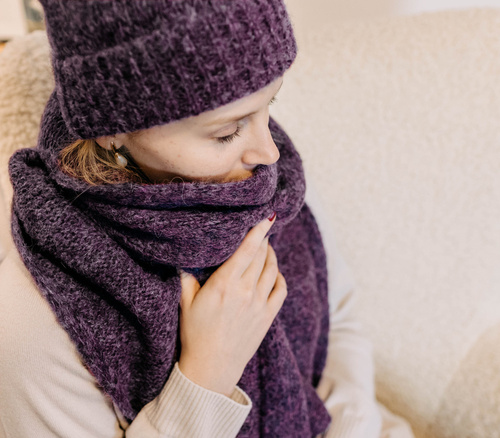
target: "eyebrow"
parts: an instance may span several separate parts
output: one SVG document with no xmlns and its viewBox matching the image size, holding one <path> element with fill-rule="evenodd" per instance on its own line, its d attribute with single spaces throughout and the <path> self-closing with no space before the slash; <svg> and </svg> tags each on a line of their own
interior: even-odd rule
<svg viewBox="0 0 500 438">
<path fill-rule="evenodd" d="M 209 122 L 206 126 L 220 125 L 240 120 L 251 115 L 255 114 L 257 112 L 252 112 L 247 114 L 238 116 L 233 116 L 225 118 L 220 118 L 213 121 Z M 271 100 L 275 98 L 280 90 L 283 84 L 284 80 L 283 79 L 280 86 L 275 94 Z"/>
</svg>

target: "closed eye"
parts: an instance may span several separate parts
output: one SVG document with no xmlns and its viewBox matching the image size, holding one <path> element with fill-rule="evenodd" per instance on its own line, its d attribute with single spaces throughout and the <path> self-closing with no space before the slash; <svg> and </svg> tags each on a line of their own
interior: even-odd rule
<svg viewBox="0 0 500 438">
<path fill-rule="evenodd" d="M 235 137 L 240 135 L 240 134 L 241 129 L 239 125 L 234 133 L 227 136 L 222 137 L 218 137 L 217 140 L 220 143 L 229 143 L 233 141 Z"/>
<path fill-rule="evenodd" d="M 217 142 L 221 143 L 221 144 L 225 143 L 229 143 L 233 141 L 237 136 L 240 136 L 241 128 L 242 127 L 238 126 L 235 132 L 227 136 L 222 137 L 218 137 L 216 138 Z M 275 96 L 270 100 L 269 105 L 270 105 L 274 104 L 277 100 L 277 96 Z"/>
</svg>

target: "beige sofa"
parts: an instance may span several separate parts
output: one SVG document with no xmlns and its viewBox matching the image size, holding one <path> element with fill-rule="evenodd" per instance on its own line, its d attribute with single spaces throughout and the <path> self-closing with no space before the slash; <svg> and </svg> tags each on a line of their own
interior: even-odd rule
<svg viewBox="0 0 500 438">
<path fill-rule="evenodd" d="M 310 30 L 299 42 L 299 54 L 270 113 L 284 126 L 302 155 L 308 178 L 327 214 L 320 220 L 334 230 L 337 243 L 355 278 L 359 295 L 358 312 L 375 347 L 377 397 L 381 402 L 410 421 L 418 438 L 500 438 L 500 83 L 500 10 L 478 9 L 353 22 Z M 12 194 L 7 172 L 7 160 L 15 148 L 35 145 L 41 113 L 53 86 L 46 34 L 41 30 L 10 42 L 0 56 L 0 183 L 4 188 L 0 211 L 0 260 L 10 244 L 8 216 Z"/>
</svg>

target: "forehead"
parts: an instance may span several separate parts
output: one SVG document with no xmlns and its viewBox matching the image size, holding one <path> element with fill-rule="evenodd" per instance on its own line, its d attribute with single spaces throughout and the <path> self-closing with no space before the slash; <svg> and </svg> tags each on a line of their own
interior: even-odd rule
<svg viewBox="0 0 500 438">
<path fill-rule="evenodd" d="M 228 104 L 207 112 L 201 114 L 197 116 L 197 122 L 204 126 L 213 127 L 218 126 L 238 120 L 242 119 L 254 112 L 258 111 L 263 105 L 267 105 L 272 97 L 277 94 L 283 83 L 283 78 L 281 77 L 256 92 Z"/>
<path fill-rule="evenodd" d="M 283 75 L 271 83 L 256 92 L 239 99 L 228 104 L 209 111 L 204 112 L 198 115 L 175 121 L 162 125 L 158 125 L 141 132 L 141 134 L 153 135 L 151 134 L 174 136 L 184 134 L 190 130 L 209 129 L 213 129 L 224 125 L 224 119 L 240 119 L 250 113 L 260 110 L 264 105 L 268 105 L 270 99 L 276 94 L 283 84 Z"/>
</svg>

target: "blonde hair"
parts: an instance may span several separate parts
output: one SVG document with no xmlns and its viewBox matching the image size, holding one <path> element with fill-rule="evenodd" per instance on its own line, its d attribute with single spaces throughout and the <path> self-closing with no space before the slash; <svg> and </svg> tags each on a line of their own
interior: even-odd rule
<svg viewBox="0 0 500 438">
<path fill-rule="evenodd" d="M 114 184 L 126 182 L 130 182 L 147 183 L 141 175 L 128 166 L 124 168 L 118 165 L 115 160 L 113 152 L 102 147 L 93 139 L 79 139 L 62 149 L 59 154 L 58 161 L 61 170 L 68 175 L 81 179 L 92 185 L 109 184 Z"/>
</svg>

